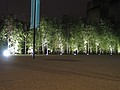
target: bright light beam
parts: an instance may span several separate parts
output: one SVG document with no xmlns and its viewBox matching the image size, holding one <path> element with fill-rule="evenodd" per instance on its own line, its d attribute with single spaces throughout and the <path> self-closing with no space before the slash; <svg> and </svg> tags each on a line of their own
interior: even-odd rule
<svg viewBox="0 0 120 90">
<path fill-rule="evenodd" d="M 3 55 L 7 57 L 11 55 L 10 54 L 9 50 L 4 50 L 3 53 Z"/>
</svg>

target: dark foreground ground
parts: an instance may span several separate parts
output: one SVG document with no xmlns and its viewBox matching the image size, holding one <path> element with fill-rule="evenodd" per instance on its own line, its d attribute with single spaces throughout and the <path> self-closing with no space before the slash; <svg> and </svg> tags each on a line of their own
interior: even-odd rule
<svg viewBox="0 0 120 90">
<path fill-rule="evenodd" d="M 109 56 L 110 55 L 102 56 L 87 56 L 81 55 L 79 56 L 38 56 L 34 59 L 36 60 L 32 60 L 31 56 L 12 56 L 7 58 L 0 56 L 0 90 L 120 90 L 120 57 L 119 55 Z"/>
</svg>

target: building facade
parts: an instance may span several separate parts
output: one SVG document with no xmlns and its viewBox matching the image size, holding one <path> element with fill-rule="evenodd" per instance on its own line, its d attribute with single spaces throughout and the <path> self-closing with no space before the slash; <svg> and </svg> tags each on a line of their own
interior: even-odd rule
<svg viewBox="0 0 120 90">
<path fill-rule="evenodd" d="M 114 21 L 115 22 L 120 23 L 120 0 L 93 0 L 89 2 L 88 1 L 87 7 L 87 11 L 86 15 L 89 20 L 94 20 L 98 18 L 106 19 L 110 19 Z"/>
</svg>

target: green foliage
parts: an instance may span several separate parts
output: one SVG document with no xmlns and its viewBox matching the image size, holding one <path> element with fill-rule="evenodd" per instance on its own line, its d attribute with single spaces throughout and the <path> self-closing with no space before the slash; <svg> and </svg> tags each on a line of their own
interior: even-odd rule
<svg viewBox="0 0 120 90">
<path fill-rule="evenodd" d="M 4 47 L 4 41 L 6 44 L 5 43 L 6 50 L 8 48 L 15 47 L 16 42 L 20 43 L 21 38 L 20 34 L 21 36 L 21 32 L 22 28 L 19 28 L 17 27 L 22 25 L 20 23 L 15 21 L 15 18 L 11 17 L 12 16 L 8 16 L 4 18 L 3 19 L 2 25 L 3 25 L 1 29 L 0 35 L 1 37 L 2 44 Z"/>
<path fill-rule="evenodd" d="M 118 47 L 120 44 L 120 38 L 116 36 L 116 33 L 114 33 L 113 25 L 108 21 L 99 20 L 95 22 L 86 22 L 80 18 L 68 16 L 64 16 L 62 19 L 50 18 L 45 17 L 41 19 L 40 27 L 36 30 L 36 52 L 39 54 L 47 54 L 47 50 L 51 51 L 48 53 L 52 53 L 57 54 L 63 52 L 68 54 L 72 54 L 73 52 L 77 50 L 77 53 L 105 53 L 103 54 L 112 53 L 117 53 L 118 51 Z M 33 45 L 33 30 L 30 30 L 26 23 L 14 18 L 8 17 L 6 18 L 4 18 L 1 22 L 0 29 L 1 27 L 0 34 L 0 47 L 6 46 L 6 48 L 8 44 L 10 44 L 14 47 L 16 42 L 20 43 L 19 44 L 18 47 L 18 52 L 21 53 L 28 52 L 28 51 Z"/>
</svg>

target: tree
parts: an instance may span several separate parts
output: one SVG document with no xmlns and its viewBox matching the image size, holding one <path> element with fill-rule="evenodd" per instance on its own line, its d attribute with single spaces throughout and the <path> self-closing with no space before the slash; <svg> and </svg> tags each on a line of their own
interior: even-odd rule
<svg viewBox="0 0 120 90">
<path fill-rule="evenodd" d="M 20 33 L 22 31 L 17 28 L 18 24 L 19 25 L 16 21 L 16 18 L 15 18 L 11 16 L 6 16 L 8 17 L 3 18 L 3 22 L 4 20 L 2 29 L 1 33 L 0 33 L 2 38 L 0 39 L 4 42 L 3 43 L 5 42 L 6 43 L 5 46 L 6 44 L 6 49 L 10 49 L 8 50 L 13 54 L 18 53 L 19 52 L 18 48 L 19 44 L 18 46 L 20 38 Z"/>
</svg>

